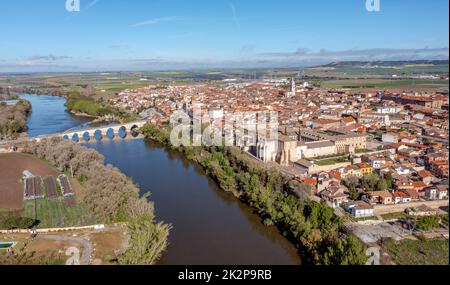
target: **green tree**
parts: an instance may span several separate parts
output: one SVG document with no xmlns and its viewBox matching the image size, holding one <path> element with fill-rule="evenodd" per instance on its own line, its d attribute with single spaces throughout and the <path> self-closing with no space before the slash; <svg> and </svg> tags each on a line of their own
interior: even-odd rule
<svg viewBox="0 0 450 285">
<path fill-rule="evenodd" d="M 152 265 L 156 263 L 168 245 L 168 237 L 171 226 L 161 223 L 155 223 L 152 215 L 148 214 L 137 218 L 131 221 L 128 226 L 128 233 L 130 246 L 123 255 L 121 255 L 118 259 L 119 264 L 126 265 Z"/>
<path fill-rule="evenodd" d="M 377 190 L 379 191 L 383 191 L 388 189 L 388 184 L 385 179 L 380 179 L 378 182 L 377 186 Z"/>
</svg>

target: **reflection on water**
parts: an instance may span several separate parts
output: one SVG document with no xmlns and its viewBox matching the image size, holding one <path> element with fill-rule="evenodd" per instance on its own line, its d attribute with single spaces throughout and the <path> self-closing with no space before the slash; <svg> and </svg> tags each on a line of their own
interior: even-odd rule
<svg viewBox="0 0 450 285">
<path fill-rule="evenodd" d="M 30 95 L 20 95 L 20 98 L 31 102 L 32 106 L 32 112 L 28 119 L 28 135 L 32 138 L 41 135 L 47 135 L 65 131 L 76 126 L 78 126 L 90 121 L 89 119 L 74 116 L 67 112 L 65 106 L 66 101 L 64 97 L 49 96 L 41 95 Z"/>
<path fill-rule="evenodd" d="M 151 200 L 155 201 L 157 217 L 175 226 L 170 235 L 170 247 L 162 259 L 162 264 L 300 264 L 300 260 L 294 246 L 290 243 L 273 227 L 269 228 L 264 226 L 258 216 L 254 214 L 250 208 L 239 201 L 231 194 L 218 189 L 215 183 L 204 175 L 203 170 L 185 159 L 179 154 L 140 140 L 114 142 L 106 141 L 87 144 L 87 146 L 98 150 L 106 157 L 106 161 L 120 169 L 140 186 L 142 193 L 152 192 Z"/>
</svg>

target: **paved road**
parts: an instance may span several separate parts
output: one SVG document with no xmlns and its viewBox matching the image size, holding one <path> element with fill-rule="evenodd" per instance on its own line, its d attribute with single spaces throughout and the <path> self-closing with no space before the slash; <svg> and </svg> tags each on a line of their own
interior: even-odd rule
<svg viewBox="0 0 450 285">
<path fill-rule="evenodd" d="M 80 265 L 90 265 L 91 257 L 93 249 L 93 247 L 91 243 L 87 240 L 80 238 L 64 236 L 44 235 L 39 235 L 39 237 L 50 240 L 57 241 L 62 241 L 72 243 L 76 243 L 82 245 L 83 247 L 82 253 L 80 257 Z"/>
</svg>

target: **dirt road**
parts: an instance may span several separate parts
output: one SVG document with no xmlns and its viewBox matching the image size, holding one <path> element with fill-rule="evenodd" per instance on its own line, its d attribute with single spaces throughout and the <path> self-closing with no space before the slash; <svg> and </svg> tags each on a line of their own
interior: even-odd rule
<svg viewBox="0 0 450 285">
<path fill-rule="evenodd" d="M 79 263 L 81 265 L 90 265 L 91 261 L 92 251 L 93 253 L 93 247 L 90 241 L 81 238 L 64 236 L 44 235 L 40 235 L 40 237 L 46 239 L 56 241 L 62 241 L 72 243 L 80 244 L 83 248 L 81 252 L 81 256 L 79 256 Z"/>
</svg>

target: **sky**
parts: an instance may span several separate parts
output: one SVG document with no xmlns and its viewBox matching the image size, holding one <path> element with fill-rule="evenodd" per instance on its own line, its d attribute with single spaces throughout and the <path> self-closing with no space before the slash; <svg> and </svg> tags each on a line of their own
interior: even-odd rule
<svg viewBox="0 0 450 285">
<path fill-rule="evenodd" d="M 311 66 L 346 60 L 390 60 L 449 59 L 449 0 L 380 0 L 380 11 L 368 11 L 365 0 L 148 0 L 3 0 L 0 3 L 0 72 L 114 71 L 189 69 L 265 67 L 294 67 Z M 67 2 L 80 1 L 80 11 L 73 11 L 73 5 L 66 6 Z"/>
</svg>

